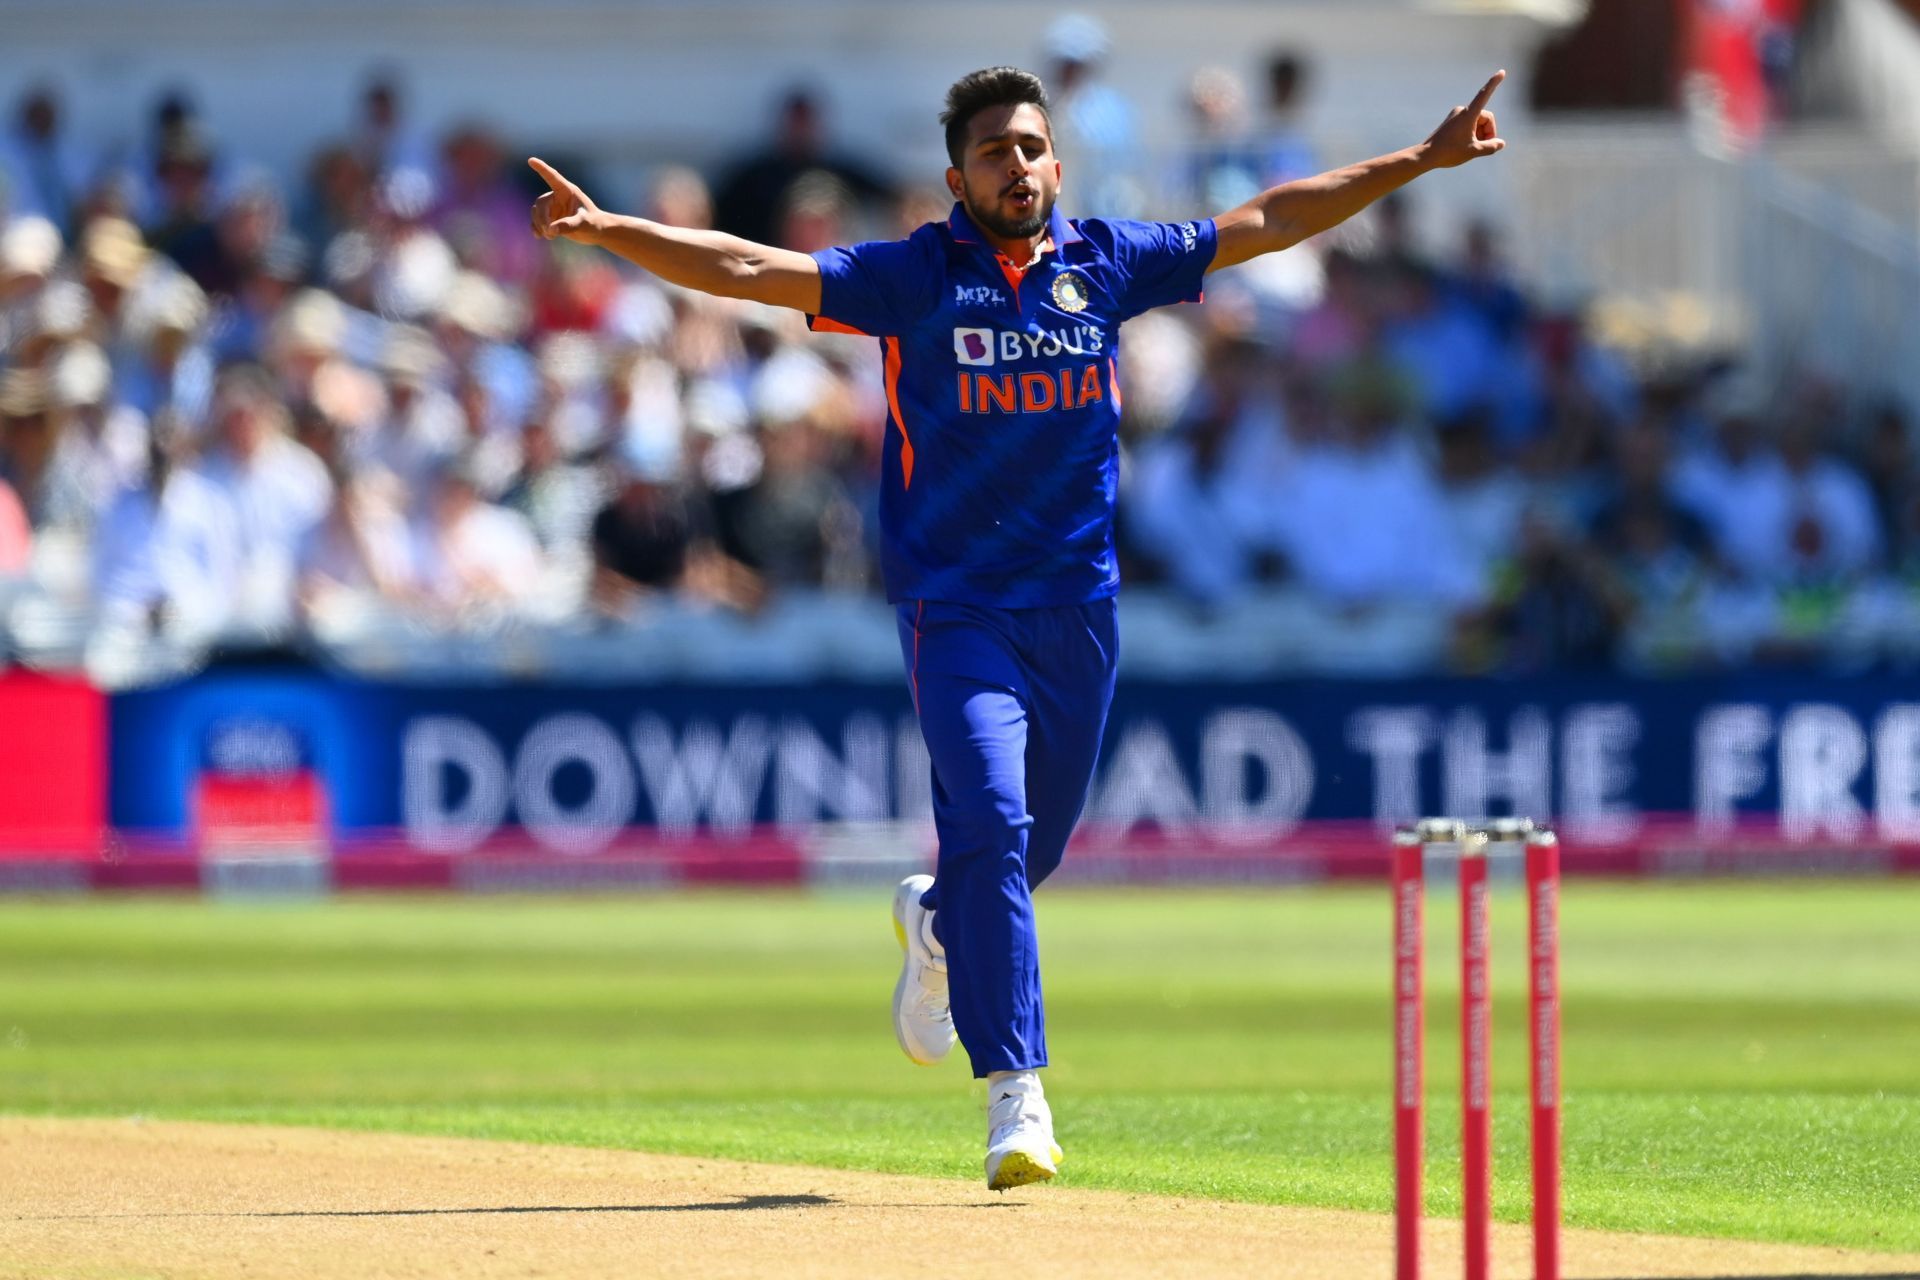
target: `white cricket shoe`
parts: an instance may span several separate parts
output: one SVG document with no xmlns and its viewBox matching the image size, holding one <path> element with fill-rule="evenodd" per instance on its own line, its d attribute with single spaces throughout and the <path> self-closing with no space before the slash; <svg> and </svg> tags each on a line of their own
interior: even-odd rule
<svg viewBox="0 0 1920 1280">
<path fill-rule="evenodd" d="M 989 1135 L 985 1166 L 988 1189 L 1003 1191 L 1014 1187 L 1053 1179 L 1065 1154 L 1054 1139 L 1052 1118 L 1036 1071 L 1024 1071 L 992 1076 L 989 1083 Z"/>
<path fill-rule="evenodd" d="M 920 899 L 933 885 L 933 877 L 920 873 L 903 879 L 895 893 L 892 908 L 895 931 L 904 953 L 903 966 L 893 997 L 893 1020 L 896 1037 L 905 1054 L 918 1065 L 933 1065 L 945 1059 L 956 1041 L 949 1001 L 949 987 L 945 951 L 932 932 L 933 912 L 921 906 Z"/>
</svg>

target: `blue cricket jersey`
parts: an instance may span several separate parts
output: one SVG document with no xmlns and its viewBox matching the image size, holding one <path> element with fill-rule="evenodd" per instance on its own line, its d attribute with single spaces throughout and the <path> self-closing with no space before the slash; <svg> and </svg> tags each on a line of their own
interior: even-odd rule
<svg viewBox="0 0 1920 1280">
<path fill-rule="evenodd" d="M 1201 298 L 1203 276 L 1215 255 L 1216 229 L 1210 220 L 1175 223 L 1067 219 L 1055 208 L 1048 242 L 1024 271 L 996 252 L 957 203 L 946 223 L 926 223 L 905 240 L 830 249 L 813 254 L 821 270 L 822 302 L 815 329 L 858 332 L 881 339 L 889 416 L 880 498 L 883 577 L 889 601 L 929 600 L 1012 608 L 1074 605 L 1112 596 L 1119 583 L 1113 536 L 1121 393 L 1114 374 L 1120 323 L 1153 307 Z"/>
</svg>

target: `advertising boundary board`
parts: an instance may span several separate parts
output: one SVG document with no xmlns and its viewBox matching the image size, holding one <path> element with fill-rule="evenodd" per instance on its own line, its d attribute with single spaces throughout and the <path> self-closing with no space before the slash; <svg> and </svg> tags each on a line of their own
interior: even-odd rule
<svg viewBox="0 0 1920 1280">
<path fill-rule="evenodd" d="M 108 798 L 108 709 L 106 699 L 82 679 L 0 667 L 0 879 L 7 876 L 10 859 L 53 860 L 92 856 L 100 850 L 106 837 Z"/>
<path fill-rule="evenodd" d="M 651 888 L 695 883 L 824 884 L 879 881 L 927 865 L 932 855 L 928 769 L 905 688 L 887 684 L 617 686 L 384 683 L 303 670 L 242 669 L 115 695 L 107 703 L 105 827 L 59 847 L 12 842 L 0 864 L 0 890 L 47 893 L 158 888 L 244 892 L 400 888 L 495 892 Z M 1285 883 L 1384 875 L 1386 829 L 1420 813 L 1530 814 L 1561 825 L 1570 875 L 1882 875 L 1920 872 L 1920 700 L 1895 679 L 1746 674 L 1676 682 L 1604 676 L 1534 680 L 1123 682 L 1064 883 Z"/>
<path fill-rule="evenodd" d="M 873 828 L 823 826 L 799 838 L 771 827 L 728 837 L 699 833 L 663 840 L 653 831 L 631 831 L 595 854 L 557 854 L 512 836 L 460 854 L 428 853 L 411 848 L 402 834 L 366 835 L 317 844 L 305 842 L 197 849 L 175 842 L 116 842 L 103 857 L 0 860 L 0 893 L 55 895 L 103 891 L 177 891 L 232 895 L 300 896 L 337 891 L 442 891 L 467 893 L 616 892 L 720 887 L 871 888 L 933 867 L 932 831 L 891 824 Z M 1225 841 L 1090 829 L 1077 836 L 1054 882 L 1059 885 L 1290 886 L 1385 879 L 1390 861 L 1389 834 L 1362 823 L 1315 823 L 1274 839 Z M 1920 843 L 1862 838 L 1854 841 L 1810 843 L 1783 835 L 1776 825 L 1757 821 L 1703 837 L 1689 820 L 1669 817 L 1649 820 L 1631 840 L 1568 844 L 1562 851 L 1564 875 L 1577 878 L 1660 879 L 1920 876 Z M 1494 865 L 1495 881 L 1514 880 L 1519 868 Z"/>
</svg>

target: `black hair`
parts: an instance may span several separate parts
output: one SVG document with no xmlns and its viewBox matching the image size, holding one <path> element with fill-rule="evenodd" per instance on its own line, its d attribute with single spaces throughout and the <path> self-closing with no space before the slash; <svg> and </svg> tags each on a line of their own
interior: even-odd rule
<svg viewBox="0 0 1920 1280">
<path fill-rule="evenodd" d="M 1032 73 L 1012 66 L 997 66 L 974 71 L 956 81 L 948 90 L 945 109 L 938 119 L 945 129 L 946 148 L 951 162 L 955 167 L 961 166 L 967 139 L 967 129 L 973 117 L 981 111 L 992 107 L 1031 104 L 1039 109 L 1051 134 L 1050 104 L 1042 80 Z"/>
<path fill-rule="evenodd" d="M 1301 57 L 1290 50 L 1283 50 L 1275 53 L 1269 60 L 1267 66 L 1267 78 L 1269 99 L 1275 106 L 1288 106 L 1293 104 L 1306 78 L 1307 69 Z"/>
</svg>

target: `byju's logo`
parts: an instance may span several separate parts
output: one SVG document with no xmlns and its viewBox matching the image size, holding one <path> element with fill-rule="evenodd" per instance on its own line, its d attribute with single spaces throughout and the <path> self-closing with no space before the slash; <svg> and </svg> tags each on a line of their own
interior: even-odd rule
<svg viewBox="0 0 1920 1280">
<path fill-rule="evenodd" d="M 954 350 L 956 359 L 960 365 L 989 366 L 994 365 L 996 355 L 993 331 L 982 328 L 955 328 L 954 333 Z"/>
<path fill-rule="evenodd" d="M 1004 305 L 1005 299 L 1000 290 L 985 286 L 976 287 L 956 285 L 955 304 L 968 305 Z"/>
<path fill-rule="evenodd" d="M 1191 252 L 1195 249 L 1197 242 L 1197 228 L 1194 222 L 1185 222 L 1180 226 L 1183 242 L 1183 251 Z"/>
</svg>

